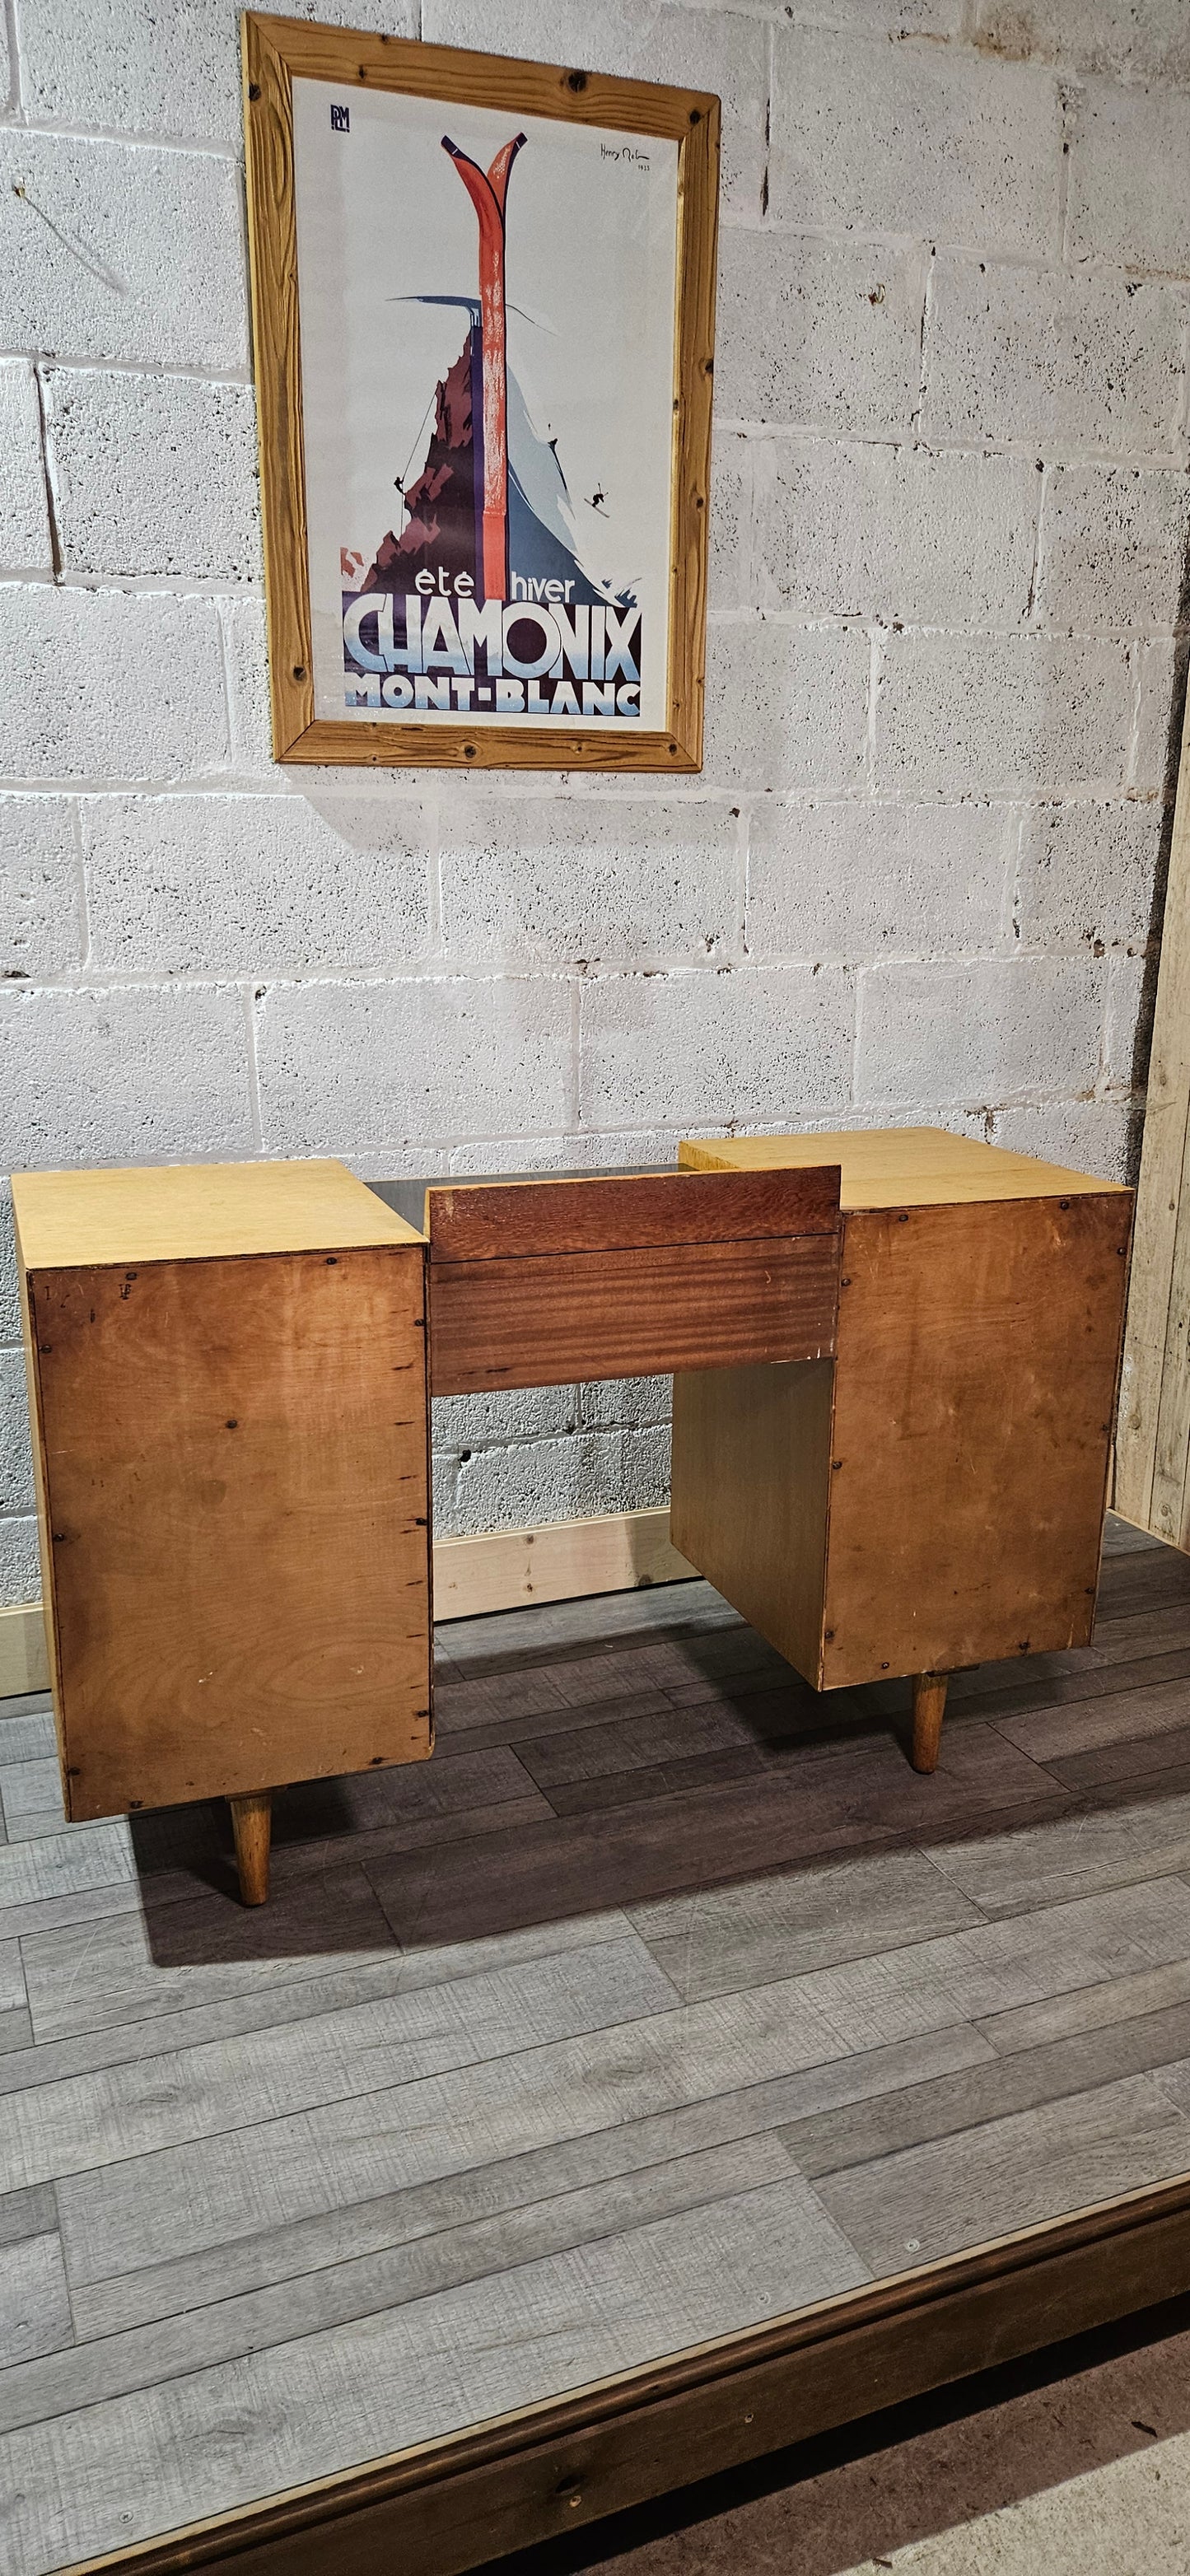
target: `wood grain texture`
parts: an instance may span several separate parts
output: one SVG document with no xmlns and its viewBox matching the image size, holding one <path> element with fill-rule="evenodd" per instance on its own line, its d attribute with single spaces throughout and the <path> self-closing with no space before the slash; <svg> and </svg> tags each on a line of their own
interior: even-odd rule
<svg viewBox="0 0 1190 2576">
<path fill-rule="evenodd" d="M 433 1395 L 665 1373 L 706 1367 L 715 1361 L 777 1362 L 821 1356 L 833 1349 L 838 1268 L 838 1236 L 823 1234 L 612 1252 L 430 1264 L 429 1274 L 430 1376 Z"/>
<path fill-rule="evenodd" d="M 0 1718 L 4 1713 L 2 1703 L 8 1698 L 17 1698 L 48 1688 L 49 1666 L 43 1609 L 40 1600 L 31 1603 L 0 1608 Z"/>
<path fill-rule="evenodd" d="M 932 1773 L 937 1766 L 948 1684 L 948 1675 L 930 1672 L 913 1675 L 913 1710 L 912 1759 L 914 1768 L 923 1773 Z"/>
<path fill-rule="evenodd" d="M 502 1611 L 535 1602 L 548 1603 L 690 1579 L 696 1571 L 671 1544 L 668 1509 L 599 1516 L 523 1530 L 503 1531 L 435 1541 L 433 1556 L 435 1608 L 442 1621 Z"/>
<path fill-rule="evenodd" d="M 1190 1292 L 1190 1190 L 1187 1171 L 1190 1136 L 1190 707 L 1188 701 L 1174 814 L 1152 1044 L 1148 1065 L 1145 1119 L 1123 1365 L 1115 1482 L 1118 1509 L 1134 1521 L 1185 1548 L 1190 1545 L 1187 1499 L 1190 1452 L 1190 1381 L 1186 1329 Z"/>
<path fill-rule="evenodd" d="M 1130 1200 L 1125 1192 L 1105 1195 L 852 1214 L 845 1228 L 833 1434 L 822 1674 L 827 1688 L 890 1673 L 941 1671 L 998 1656 L 1071 1647 L 1089 1640 L 1094 1610 L 1124 1298 Z"/>
<path fill-rule="evenodd" d="M 406 2576 L 455 2576 L 530 2544 L 561 2535 L 688 2482 L 692 2458 L 706 2476 L 980 2370 L 990 2355 L 1009 2360 L 1190 2288 L 1190 2181 L 1182 2177 L 1052 2225 L 1029 2229 L 971 2255 L 824 2301 L 809 2311 L 611 2376 L 605 2382 L 484 2424 L 465 2435 L 374 2460 L 364 2469 L 311 2482 L 108 2562 L 120 2576 L 213 2576 L 233 2560 L 239 2576 L 359 2576 L 360 2567 L 400 2565 Z"/>
<path fill-rule="evenodd" d="M 839 1231 L 839 1168 L 815 1168 L 806 1171 L 711 1175 L 674 1173 L 656 1177 L 595 1177 L 582 1181 L 531 1180 L 473 1185 L 427 1185 L 427 1215 L 431 1262 L 574 1254 L 632 1248 L 664 1248 Z"/>
<path fill-rule="evenodd" d="M 295 763 L 695 771 L 702 765 L 707 539 L 716 272 L 720 108 L 712 94 L 249 13 L 243 17 L 244 93 L 254 356 L 258 406 L 274 756 Z M 678 227 L 667 720 L 663 730 L 601 736 L 592 730 L 471 724 L 357 723 L 315 718 L 306 526 L 291 88 L 293 76 L 335 83 L 336 89 L 406 92 L 490 108 L 672 138 L 678 143 Z"/>
<path fill-rule="evenodd" d="M 820 1682 L 834 1374 L 830 1358 L 790 1366 L 716 1369 L 677 1378 L 674 1389 L 671 1526 L 674 1543 L 808 1681 Z"/>
<path fill-rule="evenodd" d="M 418 1242 L 346 1252 L 34 1272 L 29 1279 L 57 1652 L 57 1693 L 69 1814 L 88 1818 L 418 1758 L 429 1752 L 429 1555 L 422 1249 Z"/>
<path fill-rule="evenodd" d="M 102 1265 L 339 1249 L 418 1241 L 418 1233 L 337 1160 L 313 1160 L 24 1173 L 13 1176 L 13 1202 L 20 1258 L 26 1270 L 60 1270 Z"/>
<path fill-rule="evenodd" d="M 271 1791 L 242 1794 L 229 1800 L 241 1897 L 245 1906 L 263 1905 L 268 1898 L 272 1808 Z"/>
<path fill-rule="evenodd" d="M 841 1167 L 841 1205 L 843 1209 L 957 1205 L 986 1201 L 1124 1193 L 1122 1186 L 935 1128 L 906 1128 L 734 1139 L 684 1140 L 679 1144 L 679 1163 L 690 1170 L 755 1171 L 838 1163 Z"/>
<path fill-rule="evenodd" d="M 893 1682 L 818 1703 L 703 1585 L 459 1624 L 445 1639 L 445 1759 L 279 1793 L 276 1906 L 246 1915 L 232 1900 L 225 1812 L 216 1804 L 108 1827 L 55 1823 L 8 1854 L 29 1897 L 120 1855 L 129 1866 L 102 1920 L 29 1911 L 18 1923 L 34 2027 L 0 2063 L 0 2245 L 57 2236 L 76 2340 L 14 2360 L 0 2389 L 0 2510 L 14 2576 L 116 2552 L 109 2569 L 352 2576 L 376 2562 L 439 2576 L 597 2509 L 630 2474 L 644 2495 L 689 2476 L 690 2444 L 774 2442 L 899 2392 L 911 2366 L 939 2378 L 1064 2326 L 1190 2278 L 1190 2188 L 1179 2182 L 1067 2219 L 1071 2198 L 1113 2192 L 1183 2152 L 1190 2100 L 1186 1785 L 1107 1788 L 1039 1827 L 1057 1784 L 979 1712 L 1004 1703 L 1024 1744 L 1025 1693 L 1085 1689 L 1090 1724 L 1126 1745 L 1169 1645 L 1171 1606 L 1190 1635 L 1190 1564 L 1150 1540 L 1113 1557 L 1097 1647 L 1049 1657 L 957 1677 L 937 1778 L 916 1780 L 896 1747 L 910 1695 Z M 747 1726 L 762 1770 L 748 1791 L 676 1792 L 686 1715 L 704 1730 Z M 626 1803 L 578 1833 L 512 1794 L 524 1754 L 553 1789 L 598 1777 Z M 15 1719 L 17 1802 L 33 1816 L 42 1748 Z M 863 2256 L 915 2270 L 863 2287 Z M 0 1947 L 0 2006 L 16 1985 L 11 1952 Z"/>
</svg>

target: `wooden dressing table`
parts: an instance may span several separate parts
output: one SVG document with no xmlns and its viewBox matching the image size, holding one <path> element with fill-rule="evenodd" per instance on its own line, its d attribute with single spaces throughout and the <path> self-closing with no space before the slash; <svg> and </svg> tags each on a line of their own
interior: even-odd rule
<svg viewBox="0 0 1190 2576">
<path fill-rule="evenodd" d="M 433 1750 L 429 1401 L 431 1394 L 674 1372 L 673 1537 L 681 1551 L 817 1688 L 912 1674 L 915 1764 L 935 1766 L 948 1670 L 988 1658 L 1086 1642 L 1092 1625 L 1122 1319 L 1131 1192 L 935 1130 L 684 1143 L 677 1170 L 367 1187 L 333 1161 L 23 1175 L 14 1181 L 49 1642 L 66 1810 L 72 1820 L 228 1796 L 245 1902 L 267 1895 L 271 1789 L 284 1783 L 424 1758 Z"/>
<path fill-rule="evenodd" d="M 935 1767 L 949 1671 L 981 1662 L 1086 1644 L 1092 1632 L 1120 1353 L 1132 1207 L 1131 1190 L 938 1130 L 920 1128 L 681 1144 L 684 1168 L 756 1173 L 838 1160 L 842 1217 L 837 1345 L 834 1362 L 797 1370 L 716 1369 L 675 1383 L 671 1526 L 674 1544 L 817 1689 L 913 1675 L 915 1767 Z"/>
</svg>

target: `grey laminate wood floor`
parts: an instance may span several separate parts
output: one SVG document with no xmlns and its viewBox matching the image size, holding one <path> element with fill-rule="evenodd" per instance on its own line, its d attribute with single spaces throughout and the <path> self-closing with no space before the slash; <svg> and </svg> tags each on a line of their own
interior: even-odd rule
<svg viewBox="0 0 1190 2576">
<path fill-rule="evenodd" d="M 0 2511 L 8 2576 L 34 2576 L 394 2450 L 1190 2166 L 1190 1562 L 1113 1525 L 1094 1647 L 959 1676 L 935 1778 L 920 1780 L 905 1763 L 906 1685 L 816 1697 L 702 1583 L 460 1624 L 442 1631 L 438 1753 L 431 1765 L 292 1790 L 278 1800 L 273 1902 L 259 1914 L 238 1907 L 222 1808 L 67 1829 L 61 1818 L 48 1710 L 40 1700 L 0 1704 Z"/>
</svg>

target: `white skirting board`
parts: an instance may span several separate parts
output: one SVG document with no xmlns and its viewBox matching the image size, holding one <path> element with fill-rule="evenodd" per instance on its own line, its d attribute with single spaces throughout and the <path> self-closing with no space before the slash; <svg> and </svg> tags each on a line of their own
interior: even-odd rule
<svg viewBox="0 0 1190 2576">
<path fill-rule="evenodd" d="M 655 1509 L 589 1518 L 536 1528 L 443 1539 L 434 1546 L 434 1607 L 436 1619 L 443 1620 L 692 1578 L 696 1570 L 670 1545 L 668 1509 Z M 0 1698 L 48 1688 L 48 1661 L 41 1603 L 0 1609 Z"/>
</svg>

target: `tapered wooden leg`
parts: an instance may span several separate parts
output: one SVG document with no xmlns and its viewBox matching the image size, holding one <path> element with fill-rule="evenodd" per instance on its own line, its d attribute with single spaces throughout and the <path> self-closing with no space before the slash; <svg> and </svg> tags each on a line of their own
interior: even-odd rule
<svg viewBox="0 0 1190 2576">
<path fill-rule="evenodd" d="M 268 1897 L 271 1826 L 271 1792 L 265 1791 L 229 1798 L 241 1897 L 246 1906 L 262 1905 Z"/>
<path fill-rule="evenodd" d="M 913 1714 L 912 1763 L 917 1772 L 932 1773 L 937 1766 L 949 1675 L 942 1673 L 926 1672 L 913 1676 Z"/>
</svg>

